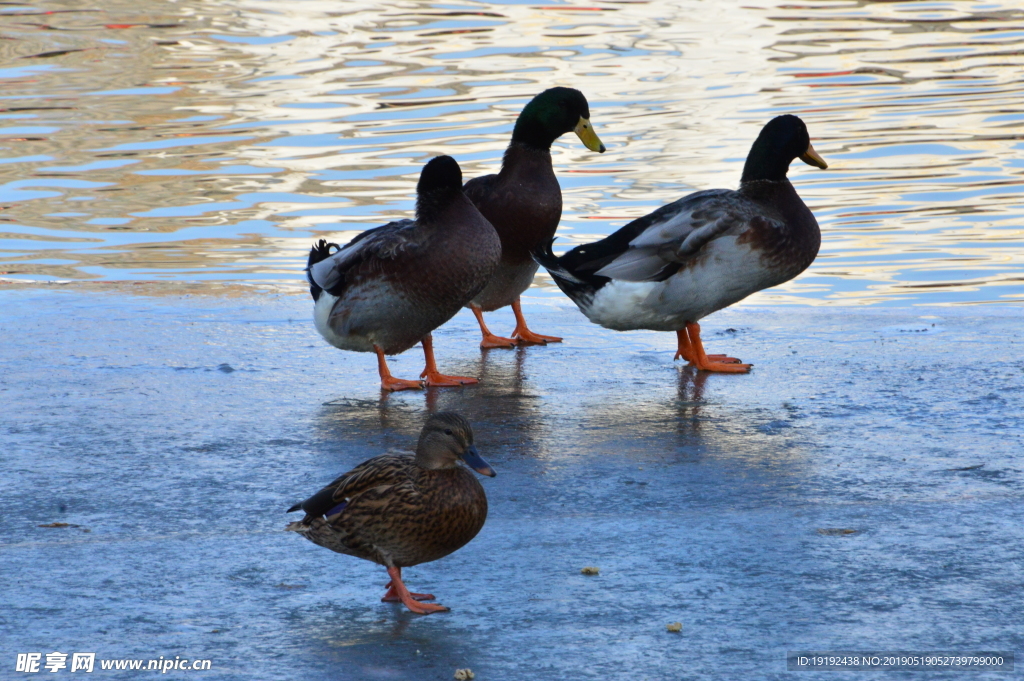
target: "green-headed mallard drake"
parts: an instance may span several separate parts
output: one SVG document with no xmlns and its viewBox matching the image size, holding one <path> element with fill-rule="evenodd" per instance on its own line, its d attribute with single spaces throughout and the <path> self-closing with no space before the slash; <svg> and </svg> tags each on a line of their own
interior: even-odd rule
<svg viewBox="0 0 1024 681">
<path fill-rule="evenodd" d="M 574 248 L 559 258 L 552 255 L 550 243 L 535 256 L 551 272 L 557 284 L 592 322 L 614 330 L 650 329 L 677 332 L 678 341 L 677 360 L 680 356 L 701 370 L 736 373 L 749 372 L 750 365 L 723 355 L 706 355 L 701 341 L 698 320 L 753 293 L 788 281 L 803 271 L 814 261 L 822 239 L 816 220 L 787 178 L 788 167 L 795 158 L 822 169 L 828 166 L 812 147 L 805 123 L 795 115 L 783 115 L 765 125 L 749 152 L 738 190 L 716 189 L 696 192 L 632 222 L 603 240 Z"/>
<path fill-rule="evenodd" d="M 442 605 L 417 602 L 434 599 L 434 595 L 410 593 L 401 579 L 402 568 L 440 559 L 462 547 L 477 535 L 486 520 L 488 506 L 484 489 L 473 474 L 458 463 L 460 459 L 476 472 L 493 477 L 496 473 L 480 456 L 475 447 L 472 427 L 466 419 L 456 413 L 442 412 L 429 417 L 421 432 L 415 453 L 394 451 L 368 460 L 343 475 L 306 500 L 291 507 L 288 512 L 303 510 L 306 514 L 302 520 L 290 523 L 285 529 L 300 533 L 309 540 L 333 551 L 372 561 L 386 567 L 390 578 L 383 601 L 400 601 L 413 612 L 424 614 L 449 610 Z"/>
<path fill-rule="evenodd" d="M 563 134 L 573 130 L 588 149 L 603 153 L 606 149 L 592 129 L 588 102 L 583 94 L 573 88 L 555 87 L 544 91 L 532 99 L 519 115 L 499 173 L 476 178 L 466 183 L 465 193 L 495 228 L 501 240 L 502 252 L 500 264 L 485 288 L 474 297 L 469 305 L 477 318 L 483 335 L 481 348 L 512 347 L 517 344 L 542 344 L 561 341 L 558 337 L 536 334 L 528 329 L 520 307 L 520 294 L 529 287 L 538 268 L 530 253 L 546 245 L 553 238 L 561 216 L 562 204 L 560 188 L 552 167 L 550 145 Z M 498 337 L 490 332 L 483 319 L 483 312 L 495 310 L 508 305 L 512 307 L 517 322 L 511 338 Z"/>
<path fill-rule="evenodd" d="M 463 193 L 461 169 L 452 157 L 439 156 L 424 165 L 417 187 L 416 220 L 400 220 L 364 232 L 343 247 L 321 240 L 311 249 L 306 270 L 314 305 L 314 319 L 317 330 L 331 345 L 346 350 L 376 353 L 382 388 L 391 391 L 430 386 L 453 386 L 478 382 L 474 378 L 442 375 L 436 369 L 430 332 L 445 323 L 485 287 L 498 264 L 502 248 L 496 231 Z M 391 377 L 384 355 L 400 354 L 422 340 L 426 365 L 419 382 Z"/>
</svg>

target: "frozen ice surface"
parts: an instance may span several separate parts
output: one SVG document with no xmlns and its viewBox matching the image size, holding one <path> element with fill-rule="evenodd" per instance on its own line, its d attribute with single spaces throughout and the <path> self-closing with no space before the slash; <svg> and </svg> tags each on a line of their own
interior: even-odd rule
<svg viewBox="0 0 1024 681">
<path fill-rule="evenodd" d="M 17 652 L 96 652 L 99 658 L 205 657 L 214 663 L 203 679 L 449 680 L 457 668 L 470 667 L 479 679 L 783 679 L 786 650 L 1024 650 L 1024 512 L 1020 455 L 1024 430 L 1024 346 L 1019 308 L 731 309 L 704 320 L 705 346 L 755 363 L 750 375 L 696 375 L 673 360 L 674 336 L 660 333 L 617 333 L 592 326 L 566 302 L 527 301 L 530 327 L 566 337 L 564 345 L 481 352 L 473 318 L 464 312 L 434 336 L 442 372 L 481 376 L 480 386 L 380 396 L 373 356 L 335 351 L 315 335 L 308 298 L 145 297 L 48 291 L 13 291 L 0 295 L 0 666 L 10 678 Z M 490 519 L 477 539 L 447 559 L 405 570 L 410 589 L 433 592 L 452 612 L 421 617 L 379 600 L 388 577 L 381 567 L 327 551 L 283 530 L 287 507 L 355 464 L 388 448 L 412 444 L 427 409 L 458 409 L 474 423 L 479 449 L 499 474 L 483 481 L 491 502 Z M 391 363 L 396 377 L 418 376 L 423 355 L 415 348 Z M 511 314 L 489 314 L 492 330 L 509 332 Z M 821 674 L 826 679 L 863 678 L 855 674 Z M 885 678 L 924 678 L 910 671 Z M 79 527 L 40 528 L 58 521 Z"/>
</svg>

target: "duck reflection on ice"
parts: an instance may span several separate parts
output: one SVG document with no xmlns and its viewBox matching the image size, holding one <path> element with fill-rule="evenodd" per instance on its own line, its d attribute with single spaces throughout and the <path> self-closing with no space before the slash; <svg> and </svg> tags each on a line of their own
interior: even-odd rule
<svg viewBox="0 0 1024 681">
<path fill-rule="evenodd" d="M 318 415 L 319 436 L 347 459 L 357 460 L 358 454 L 373 448 L 398 446 L 416 436 L 426 414 L 442 411 L 455 411 L 463 414 L 473 423 L 479 440 L 494 448 L 511 448 L 510 454 L 534 450 L 543 438 L 548 418 L 542 414 L 541 399 L 526 380 L 524 365 L 528 349 L 521 347 L 500 353 L 482 352 L 478 359 L 457 365 L 458 370 L 480 376 L 480 384 L 468 389 L 444 389 L 428 388 L 422 393 L 381 393 L 379 400 L 340 398 L 323 404 Z"/>
<path fill-rule="evenodd" d="M 304 652 L 313 655 L 335 669 L 344 669 L 343 675 L 331 678 L 354 679 L 385 679 L 408 678 L 403 661 L 431 659 L 435 665 L 453 668 L 481 666 L 478 650 L 465 642 L 464 634 L 442 625 L 429 629 L 409 627 L 419 616 L 404 609 L 396 609 L 385 616 L 380 611 L 361 607 L 343 607 L 332 602 L 294 609 L 290 618 L 295 641 L 300 641 Z M 391 654 L 382 656 L 382 646 L 386 646 Z"/>
<path fill-rule="evenodd" d="M 701 409 L 704 404 L 704 387 L 710 373 L 700 371 L 691 366 L 681 366 L 678 372 L 678 394 L 677 405 L 679 409 L 679 415 L 678 428 L 681 433 L 699 434 L 701 427 Z"/>
</svg>

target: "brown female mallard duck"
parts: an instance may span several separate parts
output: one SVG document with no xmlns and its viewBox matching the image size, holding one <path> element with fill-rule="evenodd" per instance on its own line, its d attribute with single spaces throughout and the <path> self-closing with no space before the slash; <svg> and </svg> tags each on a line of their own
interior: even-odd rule
<svg viewBox="0 0 1024 681">
<path fill-rule="evenodd" d="M 364 232 L 343 247 L 321 240 L 311 249 L 306 270 L 312 296 L 315 302 L 314 318 L 317 331 L 330 343 L 339 349 L 376 353 L 382 389 L 391 391 L 430 386 L 454 386 L 478 382 L 475 378 L 442 375 L 436 369 L 430 332 L 450 319 L 484 288 L 498 264 L 502 246 L 494 229 L 462 192 L 462 171 L 452 157 L 439 156 L 426 163 L 417 186 L 416 220 L 401 220 Z M 426 366 L 419 382 L 391 377 L 385 357 L 403 352 L 422 340 Z"/>
<path fill-rule="evenodd" d="M 602 241 L 578 246 L 559 258 L 552 255 L 550 242 L 534 256 L 552 275 L 557 284 L 592 322 L 614 330 L 650 329 L 677 332 L 677 359 L 681 357 L 703 371 L 747 373 L 751 367 L 725 355 L 706 355 L 701 341 L 698 320 L 755 292 L 788 281 L 806 269 L 815 259 L 822 239 L 817 221 L 787 178 L 788 167 L 795 158 L 822 169 L 828 166 L 812 147 L 806 125 L 796 116 L 783 114 L 765 125 L 749 152 L 738 190 L 716 189 L 693 193 L 630 223 Z"/>
<path fill-rule="evenodd" d="M 291 507 L 288 512 L 302 510 L 307 514 L 302 520 L 290 523 L 285 529 L 300 533 L 312 542 L 334 551 L 372 561 L 386 567 L 391 579 L 382 601 L 400 601 L 413 612 L 424 614 L 449 610 L 443 605 L 417 602 L 434 599 L 434 595 L 410 593 L 401 579 L 401 569 L 442 558 L 460 548 L 474 538 L 485 523 L 488 507 L 483 487 L 472 473 L 458 463 L 459 459 L 476 472 L 493 477 L 496 473 L 479 455 L 473 443 L 473 430 L 468 421 L 457 413 L 443 412 L 432 415 L 423 427 L 415 452 L 390 452 L 364 462 L 304 501 Z"/>
<path fill-rule="evenodd" d="M 502 246 L 501 261 L 485 288 L 474 297 L 469 305 L 477 318 L 483 335 L 481 347 L 512 347 L 518 344 L 543 344 L 562 341 L 558 337 L 536 334 L 528 329 L 520 307 L 520 294 L 529 287 L 538 268 L 530 253 L 546 245 L 553 237 L 560 220 L 562 205 L 560 187 L 552 167 L 550 148 L 555 139 L 573 130 L 588 149 L 603 153 L 606 149 L 592 129 L 588 102 L 584 95 L 576 89 L 557 87 L 542 92 L 527 104 L 518 118 L 499 173 L 476 178 L 466 183 L 465 193 L 498 232 Z M 511 338 L 498 337 L 490 332 L 483 319 L 483 312 L 495 310 L 508 305 L 512 307 L 517 322 Z"/>
</svg>

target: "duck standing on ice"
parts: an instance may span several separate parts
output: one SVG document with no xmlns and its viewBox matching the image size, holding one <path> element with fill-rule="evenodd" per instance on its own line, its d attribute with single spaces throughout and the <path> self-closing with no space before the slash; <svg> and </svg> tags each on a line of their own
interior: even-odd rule
<svg viewBox="0 0 1024 681">
<path fill-rule="evenodd" d="M 705 372 L 745 373 L 751 367 L 725 355 L 706 355 L 701 341 L 699 320 L 758 291 L 786 282 L 804 271 L 816 257 L 822 239 L 816 219 L 787 178 L 789 164 L 796 158 L 823 170 L 828 166 L 812 147 L 805 123 L 795 115 L 782 115 L 765 125 L 749 152 L 738 190 L 714 189 L 693 193 L 630 223 L 605 239 L 576 247 L 560 257 L 553 256 L 550 243 L 533 257 L 550 272 L 556 283 L 592 322 L 614 330 L 646 329 L 677 332 L 677 355 Z"/>
<path fill-rule="evenodd" d="M 560 221 L 562 206 L 561 190 L 552 166 L 550 147 L 557 138 L 573 130 L 588 149 L 601 153 L 606 150 L 591 125 L 588 100 L 579 90 L 558 86 L 544 91 L 532 99 L 519 115 L 499 173 L 476 178 L 466 183 L 465 190 L 467 196 L 494 226 L 501 240 L 502 254 L 500 263 L 487 285 L 469 304 L 477 319 L 483 336 L 481 348 L 513 347 L 517 345 L 559 342 L 561 338 L 535 333 L 528 328 L 521 309 L 520 296 L 531 284 L 538 267 L 530 252 L 547 245 L 553 237 Z M 509 339 L 491 333 L 484 321 L 483 313 L 510 305 L 517 323 Z"/>
<path fill-rule="evenodd" d="M 496 231 L 463 193 L 461 168 L 452 157 L 439 156 L 424 165 L 417 187 L 416 220 L 400 220 L 363 232 L 343 247 L 321 240 L 311 249 L 306 270 L 314 305 L 314 319 L 317 330 L 329 343 L 343 350 L 376 353 L 382 390 L 392 391 L 433 386 L 456 386 L 478 382 L 475 378 L 439 374 L 435 364 L 431 332 L 449 320 L 486 286 L 498 264 L 502 248 Z M 426 366 L 419 381 L 395 378 L 390 374 L 385 356 L 402 352 L 422 341 Z"/>
<path fill-rule="evenodd" d="M 400 601 L 411 611 L 422 614 L 449 610 L 440 604 L 421 602 L 434 599 L 433 595 L 410 592 L 402 580 L 402 568 L 440 559 L 460 548 L 474 538 L 486 522 L 488 507 L 485 491 L 470 469 L 493 478 L 496 472 L 480 457 L 475 446 L 473 429 L 465 418 L 455 412 L 442 412 L 430 416 L 422 429 L 415 452 L 392 451 L 363 462 L 304 501 L 290 507 L 288 512 L 305 511 L 304 519 L 289 524 L 285 529 L 297 532 L 312 542 L 336 552 L 375 562 L 386 568 L 390 579 L 383 601 Z"/>
</svg>

